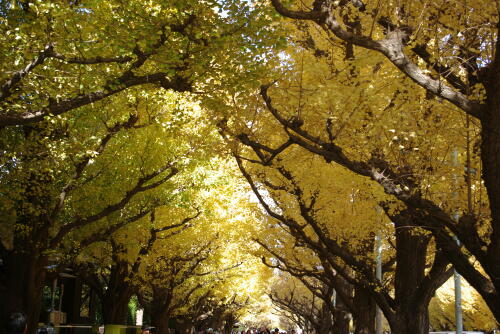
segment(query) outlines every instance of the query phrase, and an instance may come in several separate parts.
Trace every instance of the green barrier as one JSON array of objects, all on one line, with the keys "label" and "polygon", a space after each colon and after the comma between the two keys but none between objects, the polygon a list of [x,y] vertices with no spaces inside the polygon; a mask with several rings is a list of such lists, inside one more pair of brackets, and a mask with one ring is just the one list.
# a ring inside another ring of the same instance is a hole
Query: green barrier
[{"label": "green barrier", "polygon": [[139,326],[133,326],[119,325],[112,324],[108,325],[104,325],[104,333],[107,334],[141,334],[142,332],[141,327]]},{"label": "green barrier", "polygon": [[104,326],[104,330],[105,334],[124,334],[125,330],[124,326],[122,325],[117,325],[109,324],[111,325],[106,325]]}]

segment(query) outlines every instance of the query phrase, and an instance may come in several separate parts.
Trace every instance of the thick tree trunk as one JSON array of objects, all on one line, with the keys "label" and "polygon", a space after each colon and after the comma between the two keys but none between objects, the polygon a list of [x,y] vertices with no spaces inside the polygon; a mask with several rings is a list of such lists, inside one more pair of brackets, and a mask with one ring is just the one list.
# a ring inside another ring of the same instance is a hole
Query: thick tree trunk
[{"label": "thick tree trunk", "polygon": [[317,330],[318,333],[327,334],[332,333],[333,322],[332,313],[330,312],[330,308],[325,304],[324,300],[323,303],[319,317],[318,321],[320,326]]},{"label": "thick tree trunk", "polygon": [[169,314],[168,310],[166,310],[162,308],[161,307],[157,308],[153,306],[153,309],[151,315],[151,322],[152,324],[155,328],[154,333],[157,334],[169,334],[169,329],[168,324],[170,315]]},{"label": "thick tree trunk", "polygon": [[36,254],[29,254],[25,252],[9,252],[3,259],[6,270],[5,294],[3,302],[4,307],[2,319],[6,319],[8,315],[14,312],[22,312],[26,314],[28,319],[28,334],[35,333],[39,319],[41,309],[42,293],[46,275],[47,258]]},{"label": "thick tree trunk", "polygon": [[391,329],[393,333],[404,334],[427,334],[429,329],[428,306],[430,298],[422,303],[421,295],[429,291],[422,291],[422,283],[425,277],[425,270],[428,244],[430,240],[430,236],[421,234],[413,229],[410,225],[406,225],[400,222],[396,222],[396,247],[397,251],[396,256],[397,263],[395,277],[395,300],[396,308],[395,316],[390,323]]},{"label": "thick tree trunk", "polygon": [[500,282],[500,266],[498,266],[498,260],[500,257],[500,141],[499,137],[500,131],[500,75],[498,71],[500,70],[500,34],[497,38],[496,53],[495,59],[491,66],[488,84],[485,85],[487,92],[487,105],[482,111],[481,123],[482,127],[481,154],[483,179],[487,190],[492,220],[491,222],[492,226],[491,241],[489,245],[486,260],[489,263],[481,263],[491,279],[496,291],[496,297],[486,297],[489,292],[491,295],[490,287],[484,286],[474,286],[481,294],[481,289],[485,292],[483,296],[495,317],[497,321],[500,321]]},{"label": "thick tree trunk", "polygon": [[109,283],[102,298],[103,318],[105,324],[126,324],[128,309],[128,304],[133,294],[133,288],[131,282],[127,279],[129,272],[129,266],[127,262],[119,261],[112,265],[109,281]]},{"label": "thick tree trunk", "polygon": [[397,320],[390,324],[391,330],[392,333],[405,334],[429,334],[429,319],[428,315],[427,306],[425,308],[421,307],[410,309],[403,309],[398,312],[396,316]]},{"label": "thick tree trunk", "polygon": [[234,326],[235,322],[233,321],[228,322],[227,319],[224,325],[224,334],[231,334],[233,326]]},{"label": "thick tree trunk", "polygon": [[224,325],[223,330],[224,330],[224,334],[231,334],[234,325],[237,321],[236,316],[235,318],[234,314],[229,312],[225,317],[224,321]]},{"label": "thick tree trunk", "polygon": [[350,321],[350,313],[347,312],[343,309],[339,309],[335,312],[334,317],[335,319],[332,331],[333,334],[348,334],[350,333],[349,329]]},{"label": "thick tree trunk", "polygon": [[194,324],[190,321],[185,318],[184,318],[182,322],[178,321],[177,323],[180,334],[189,334],[193,328]]},{"label": "thick tree trunk", "polygon": [[359,287],[355,287],[354,297],[353,301],[356,312],[353,315],[353,319],[355,330],[354,334],[375,334],[375,323],[376,305],[373,299],[369,293],[363,288]]},{"label": "thick tree trunk", "polygon": [[213,330],[218,329],[223,326],[222,325],[223,321],[222,316],[223,318],[224,309],[220,308],[219,308],[215,310],[214,309],[212,317],[209,323],[209,327],[215,329]]},{"label": "thick tree trunk", "polygon": [[151,313],[151,324],[155,327],[154,334],[168,334],[170,333],[168,324],[171,312],[170,308],[172,300],[172,291],[168,288],[153,286],[153,297],[150,305]]},{"label": "thick tree trunk", "polygon": [[499,138],[500,126],[500,75],[498,72],[500,69],[500,35],[497,38],[497,53],[494,61],[491,67],[488,84],[485,85],[487,92],[487,105],[482,111],[482,128],[481,157],[483,165],[483,178],[487,189],[491,213],[493,229],[491,237],[492,243],[489,248],[491,255],[498,259],[500,255],[500,158],[500,142]]},{"label": "thick tree trunk", "polygon": [[107,292],[102,301],[103,319],[105,324],[119,324],[123,325],[126,324],[127,315],[128,311],[128,302],[131,296],[128,294],[116,295],[108,294]]}]

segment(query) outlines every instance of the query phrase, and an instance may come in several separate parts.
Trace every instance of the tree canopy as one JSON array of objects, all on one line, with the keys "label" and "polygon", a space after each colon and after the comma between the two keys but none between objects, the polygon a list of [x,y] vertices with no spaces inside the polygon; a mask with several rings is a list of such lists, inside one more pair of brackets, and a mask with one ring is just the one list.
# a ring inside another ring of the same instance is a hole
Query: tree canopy
[{"label": "tree canopy", "polygon": [[10,312],[26,312],[32,334],[38,323],[43,290],[49,278],[69,268],[98,295],[105,323],[124,323],[129,299],[135,298],[161,334],[167,333],[170,318],[186,331],[194,327],[222,328],[229,334],[237,321],[258,327],[280,318],[284,326],[298,326],[308,332],[374,333],[376,306],[381,310],[392,332],[420,334],[454,327],[449,279],[454,269],[464,277],[464,324],[467,329],[493,329],[500,320],[500,140],[499,1],[389,1],[277,0],[135,1],[108,0],[42,1],[0,0],[0,286],[2,322]]}]

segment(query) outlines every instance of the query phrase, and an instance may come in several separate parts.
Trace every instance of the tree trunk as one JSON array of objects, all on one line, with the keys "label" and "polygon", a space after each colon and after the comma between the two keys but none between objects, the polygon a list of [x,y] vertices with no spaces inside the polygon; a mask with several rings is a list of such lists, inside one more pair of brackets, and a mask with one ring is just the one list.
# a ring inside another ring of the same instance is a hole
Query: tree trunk
[{"label": "tree trunk", "polygon": [[487,91],[487,103],[486,107],[482,109],[482,115],[481,122],[482,128],[481,137],[481,158],[483,167],[482,172],[482,176],[487,190],[491,214],[492,233],[490,237],[491,241],[488,247],[486,259],[487,263],[481,263],[485,269],[495,287],[496,292],[496,296],[491,298],[486,297],[490,292],[491,295],[490,287],[473,285],[479,292],[484,291],[483,296],[495,317],[497,321],[500,321],[500,304],[498,295],[500,294],[500,266],[498,266],[498,260],[500,257],[500,155],[500,142],[499,138],[500,128],[500,76],[498,72],[500,68],[500,35],[497,38],[497,53],[490,70],[490,74],[488,83],[485,87]]},{"label": "tree trunk", "polygon": [[355,334],[375,334],[375,323],[376,305],[373,299],[369,293],[363,288],[359,287],[355,287],[354,298],[353,300],[355,311],[353,315],[354,320]]},{"label": "tree trunk", "polygon": [[404,334],[427,334],[429,330],[428,305],[430,298],[423,302],[422,301],[421,295],[430,291],[422,291],[422,283],[425,277],[425,272],[427,252],[430,237],[415,231],[410,224],[405,224],[401,222],[396,222],[396,247],[397,251],[396,256],[397,263],[395,277],[395,298],[396,310],[394,320],[389,322],[393,333]]},{"label": "tree trunk", "polygon": [[316,332],[323,334],[327,334],[332,333],[333,322],[332,315],[328,306],[324,300],[321,309],[321,311],[318,317],[319,327]]},{"label": "tree trunk", "polygon": [[332,333],[335,334],[348,334],[350,333],[349,329],[350,321],[350,313],[347,312],[343,309],[339,309],[335,311],[334,317],[335,321],[332,329]]},{"label": "tree trunk", "polygon": [[[351,315],[348,311],[347,304],[341,298],[337,297],[335,310],[333,314],[333,319],[334,321],[332,331],[333,334],[350,334],[349,327],[350,323]],[[343,296],[351,296],[353,291],[353,286],[343,279],[341,279],[342,284],[337,284],[334,289],[340,290],[341,288]]]},{"label": "tree trunk", "polygon": [[127,278],[129,273],[129,263],[122,261],[117,261],[112,266],[108,285],[102,298],[103,314],[103,319],[105,324],[126,324],[128,309],[128,304],[133,294],[133,289],[131,283]]},{"label": "tree trunk", "polygon": [[428,315],[427,306],[410,309],[403,309],[399,311],[396,315],[397,319],[394,323],[390,323],[391,331],[392,333],[405,334],[429,334],[429,319]]},{"label": "tree trunk", "polygon": [[36,331],[41,309],[42,293],[45,282],[47,261],[46,257],[35,254],[29,254],[25,252],[17,251],[6,253],[6,255],[3,259],[6,270],[5,295],[3,301],[4,307],[2,319],[6,319],[8,315],[14,312],[21,312],[25,313],[28,319],[28,334],[32,334]]},{"label": "tree trunk", "polygon": [[169,334],[169,329],[168,325],[169,319],[169,311],[160,307],[156,307],[152,304],[151,322],[152,324],[155,328],[154,333],[157,334]]},{"label": "tree trunk", "polygon": [[172,294],[172,290],[168,288],[157,286],[153,286],[152,289],[153,293],[152,298],[150,305],[151,313],[151,323],[155,327],[154,334],[169,334],[169,328],[168,324],[171,312]]},{"label": "tree trunk", "polygon": [[225,318],[224,325],[223,330],[224,328],[224,334],[231,334],[232,330],[234,325],[237,321],[233,313],[228,313],[228,314]]},{"label": "tree trunk", "polygon": [[337,334],[349,334],[349,325],[351,321],[351,313],[349,313],[348,303],[339,296],[352,296],[354,289],[353,285],[349,283],[344,279],[340,278],[338,282],[340,283],[335,285],[335,289],[340,292],[337,293],[335,309],[333,313],[333,324],[332,333]]},{"label": "tree trunk", "polygon": [[224,309],[222,308],[217,308],[217,309],[213,311],[213,314],[211,320],[210,318],[209,326],[215,330],[215,329],[219,329],[222,325],[223,321],[223,317]]},{"label": "tree trunk", "polygon": [[128,302],[131,296],[128,296],[128,294],[116,295],[114,296],[111,294],[106,293],[102,301],[103,320],[105,324],[118,324],[122,325],[126,324],[127,315],[128,311]]},{"label": "tree trunk", "polygon": [[225,325],[224,323],[224,334],[231,334],[232,330],[233,327],[235,322],[229,322],[226,321]]}]

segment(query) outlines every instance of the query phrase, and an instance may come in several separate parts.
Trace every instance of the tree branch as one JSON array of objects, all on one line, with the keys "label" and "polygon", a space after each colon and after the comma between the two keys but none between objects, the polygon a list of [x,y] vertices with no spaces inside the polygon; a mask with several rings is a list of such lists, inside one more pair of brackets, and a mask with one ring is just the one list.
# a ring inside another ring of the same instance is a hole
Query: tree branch
[{"label": "tree branch", "polygon": [[[67,234],[75,229],[97,221],[119,210],[123,209],[128,202],[137,194],[158,186],[167,181],[179,172],[174,166],[170,163],[161,168],[138,179],[135,185],[125,193],[121,200],[102,209],[97,213],[84,218],[78,219],[61,227],[59,231],[50,243],[50,247],[53,248],[57,246]],[[170,169],[170,173],[159,181],[158,181],[146,186],[143,185],[168,169]]]},{"label": "tree branch", "polygon": [[7,98],[12,94],[12,89],[27,75],[37,66],[41,64],[49,57],[50,57],[53,51],[53,43],[49,43],[39,54],[34,60],[23,69],[14,73],[10,79],[3,83],[0,89],[0,101],[4,101]]},{"label": "tree branch", "polygon": [[310,12],[303,12],[291,11],[285,8],[280,0],[272,0],[272,4],[281,15],[294,19],[303,20],[310,20],[315,22],[328,32],[332,32],[336,37],[344,41],[361,47],[379,52],[383,55],[403,73],[419,85],[430,92],[452,103],[473,117],[480,119],[482,106],[478,102],[469,100],[465,95],[449,86],[439,79],[434,79],[425,73],[414,63],[410,59],[404,52],[405,41],[409,38],[408,32],[403,29],[398,29],[389,31],[384,39],[377,41],[365,36],[359,35],[343,29],[335,17],[332,6],[329,1],[316,1],[316,8]]},{"label": "tree branch", "polygon": [[99,56],[92,58],[85,58],[67,57],[54,51],[51,55],[52,58],[58,59],[65,62],[65,63],[72,64],[90,65],[106,63],[118,63],[120,64],[129,62],[133,60],[133,57],[129,56],[104,57]]},{"label": "tree branch", "polygon": [[76,96],[58,101],[51,101],[48,106],[39,110],[35,110],[18,113],[6,111],[0,114],[0,128],[8,126],[28,124],[42,120],[45,116],[54,115],[59,115],[74,109],[93,103],[97,102],[133,86],[148,84],[157,84],[165,89],[171,89],[181,92],[192,90],[190,84],[186,79],[179,76],[174,76],[168,79],[166,73],[158,72],[159,73],[141,76],[129,76],[116,79],[114,82],[109,81],[107,86],[111,85],[116,88],[110,88]]},{"label": "tree branch", "polygon": [[[89,164],[91,160],[96,156],[86,155],[80,162],[75,165],[75,171],[72,177],[61,190],[58,201],[52,211],[51,216],[52,223],[62,208],[68,195],[71,191],[75,189],[77,181],[81,178],[85,169]],[[97,155],[101,154],[104,150],[112,138],[122,129],[130,129],[138,120],[138,116],[130,113],[129,119],[124,122],[115,124],[112,128],[108,128],[107,133],[100,141],[99,145],[95,151]]]}]

